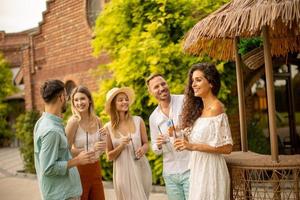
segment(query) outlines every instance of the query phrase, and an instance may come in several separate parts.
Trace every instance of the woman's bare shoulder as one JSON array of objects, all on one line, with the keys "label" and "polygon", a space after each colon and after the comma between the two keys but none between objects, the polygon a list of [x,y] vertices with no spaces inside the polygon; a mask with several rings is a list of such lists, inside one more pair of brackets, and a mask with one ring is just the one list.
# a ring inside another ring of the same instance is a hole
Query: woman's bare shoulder
[{"label": "woman's bare shoulder", "polygon": [[221,114],[225,112],[225,108],[223,103],[219,100],[216,100],[218,101],[214,101],[216,102],[211,106],[210,113],[212,116],[216,116]]},{"label": "woman's bare shoulder", "polygon": [[70,126],[78,126],[79,124],[79,119],[76,117],[75,116],[71,116],[68,120],[67,125]]}]

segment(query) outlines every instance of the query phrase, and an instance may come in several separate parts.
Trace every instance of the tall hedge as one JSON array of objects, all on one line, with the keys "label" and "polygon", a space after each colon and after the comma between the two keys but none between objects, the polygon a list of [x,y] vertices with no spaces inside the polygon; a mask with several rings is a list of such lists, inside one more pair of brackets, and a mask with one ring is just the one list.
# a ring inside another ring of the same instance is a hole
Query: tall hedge
[{"label": "tall hedge", "polygon": [[17,119],[15,126],[16,132],[16,136],[20,141],[21,144],[19,149],[21,153],[24,163],[24,167],[26,172],[35,173],[34,160],[34,151],[33,134],[34,126],[37,120],[39,119],[40,115],[37,111],[29,111],[25,113],[20,115]]}]

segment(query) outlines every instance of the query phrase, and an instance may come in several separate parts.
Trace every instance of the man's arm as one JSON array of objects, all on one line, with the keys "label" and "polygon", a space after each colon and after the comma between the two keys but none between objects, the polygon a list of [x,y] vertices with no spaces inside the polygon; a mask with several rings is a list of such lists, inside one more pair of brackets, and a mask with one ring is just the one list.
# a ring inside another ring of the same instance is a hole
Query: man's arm
[{"label": "man's arm", "polygon": [[[79,165],[87,164],[92,162],[90,158],[90,157],[94,155],[94,152],[82,152],[77,156],[74,158],[70,160],[59,160],[59,150],[61,142],[60,134],[54,131],[50,131],[42,138],[41,139],[41,148],[39,156],[42,173],[43,175],[48,176],[62,176],[66,174],[67,174],[69,168]],[[66,151],[68,151],[68,146],[66,141]]]},{"label": "man's arm", "polygon": [[[42,173],[43,175],[48,176],[62,176],[66,174],[67,172],[67,160],[58,160],[58,156],[60,140],[60,134],[54,131],[48,131],[41,139],[41,148],[40,152],[39,157]],[[67,145],[66,143],[66,148],[68,148]]]},{"label": "man's arm", "polygon": [[88,163],[93,163],[94,161],[95,160],[91,159],[94,155],[95,154],[94,151],[91,151],[87,152],[83,151],[81,152],[77,155],[77,156],[70,160],[68,160],[67,164],[67,168],[69,169],[76,166],[81,165],[90,164]]}]

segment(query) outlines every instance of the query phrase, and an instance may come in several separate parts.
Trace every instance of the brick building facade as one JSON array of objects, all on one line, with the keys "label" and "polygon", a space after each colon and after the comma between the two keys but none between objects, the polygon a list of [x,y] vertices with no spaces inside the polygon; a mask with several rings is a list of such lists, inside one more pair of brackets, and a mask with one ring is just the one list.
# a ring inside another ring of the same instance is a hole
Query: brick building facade
[{"label": "brick building facade", "polygon": [[[13,73],[14,77],[15,77],[20,70],[20,68],[22,65],[23,61],[23,57],[22,53],[23,49],[29,45],[29,39],[28,35],[36,30],[34,29],[29,29],[31,30],[23,31],[24,32],[6,34],[4,31],[0,31],[0,52],[5,55],[4,56],[7,61],[9,61],[11,69]],[[24,94],[23,90],[23,86],[24,86],[21,81],[18,85],[19,86],[21,90],[22,91],[17,94],[16,94],[9,98],[16,98],[23,99]]]},{"label": "brick building facade", "polygon": [[98,58],[93,57],[91,44],[92,34],[92,29],[88,20],[88,0],[47,0],[47,10],[43,14],[43,20],[35,30],[28,33],[26,38],[26,43],[23,47],[21,53],[21,68],[15,80],[18,84],[23,82],[25,87],[24,97],[26,110],[34,109],[43,110],[43,104],[39,94],[40,85],[47,79],[58,79],[63,80],[70,89],[75,85],[81,84],[85,85],[93,91],[97,90],[99,77],[95,76],[94,71],[99,64],[103,64],[108,62],[108,57],[103,55]]}]

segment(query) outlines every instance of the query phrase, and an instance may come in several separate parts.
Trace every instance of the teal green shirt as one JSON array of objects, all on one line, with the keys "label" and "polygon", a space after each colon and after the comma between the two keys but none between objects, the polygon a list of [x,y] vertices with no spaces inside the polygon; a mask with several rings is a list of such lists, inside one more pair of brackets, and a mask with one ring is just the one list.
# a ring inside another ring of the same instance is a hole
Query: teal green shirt
[{"label": "teal green shirt", "polygon": [[76,167],[68,169],[67,166],[67,161],[72,159],[68,146],[68,142],[65,133],[64,127],[62,123],[62,119],[55,115],[48,113],[44,112],[40,119],[37,122],[34,129],[34,152],[35,166],[40,189],[44,200],[64,200],[71,197],[76,197],[81,196],[82,190],[79,173]]}]

